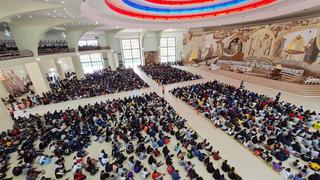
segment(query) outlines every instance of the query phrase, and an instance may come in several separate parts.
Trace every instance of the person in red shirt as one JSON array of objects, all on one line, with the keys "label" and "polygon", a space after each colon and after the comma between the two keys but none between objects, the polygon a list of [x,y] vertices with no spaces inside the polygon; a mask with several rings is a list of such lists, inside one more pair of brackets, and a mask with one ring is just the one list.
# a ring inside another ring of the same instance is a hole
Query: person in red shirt
[{"label": "person in red shirt", "polygon": [[74,175],[74,180],[85,180],[86,178],[86,174],[85,176],[79,168]]},{"label": "person in red shirt", "polygon": [[160,152],[157,148],[156,148],[153,153],[154,153],[155,158],[156,157],[159,157],[161,153]]},{"label": "person in red shirt", "polygon": [[155,180],[162,180],[163,179],[163,175],[165,175],[158,172],[156,170],[154,171],[153,171],[152,175],[152,179]]},{"label": "person in red shirt", "polygon": [[221,159],[220,154],[219,156],[219,151],[215,151],[212,153],[213,159],[217,161]]},{"label": "person in red shirt", "polygon": [[172,174],[174,171],[175,170],[173,166],[169,164],[168,166],[167,164],[167,170],[168,174],[172,175]]}]

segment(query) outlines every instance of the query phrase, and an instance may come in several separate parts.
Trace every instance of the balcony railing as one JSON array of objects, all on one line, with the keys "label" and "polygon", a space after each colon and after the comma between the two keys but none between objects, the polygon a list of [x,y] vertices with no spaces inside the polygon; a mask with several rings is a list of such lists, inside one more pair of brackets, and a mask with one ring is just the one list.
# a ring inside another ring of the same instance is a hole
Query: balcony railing
[{"label": "balcony railing", "polygon": [[6,60],[18,58],[31,57],[35,56],[34,55],[32,51],[27,50],[25,51],[4,51],[0,52],[0,60]]},{"label": "balcony railing", "polygon": [[109,46],[105,47],[95,46],[79,46],[79,51],[85,51],[100,50],[107,50],[111,48]]},{"label": "balcony railing", "polygon": [[52,48],[48,49],[44,49],[38,50],[38,54],[41,55],[57,54],[64,53],[75,52],[75,49],[73,48]]}]

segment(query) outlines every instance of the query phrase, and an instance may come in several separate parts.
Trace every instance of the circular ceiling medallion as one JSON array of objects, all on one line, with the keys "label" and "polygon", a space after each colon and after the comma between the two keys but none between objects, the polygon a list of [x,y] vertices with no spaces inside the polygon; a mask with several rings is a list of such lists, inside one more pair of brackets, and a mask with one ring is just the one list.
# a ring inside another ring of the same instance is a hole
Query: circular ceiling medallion
[{"label": "circular ceiling medallion", "polygon": [[[232,14],[243,12],[251,10],[271,4],[278,1],[276,0],[209,0],[180,0],[144,0],[146,1],[138,0],[104,0],[106,5],[113,11],[119,14],[134,18],[142,19],[155,20],[181,20],[200,19]],[[181,5],[179,6],[172,6],[173,5]]]}]

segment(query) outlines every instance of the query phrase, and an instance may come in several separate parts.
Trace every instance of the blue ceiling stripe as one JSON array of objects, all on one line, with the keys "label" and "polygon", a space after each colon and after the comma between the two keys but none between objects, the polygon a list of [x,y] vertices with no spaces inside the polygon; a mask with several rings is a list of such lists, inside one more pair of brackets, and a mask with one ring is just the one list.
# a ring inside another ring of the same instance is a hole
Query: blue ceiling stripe
[{"label": "blue ceiling stripe", "polygon": [[233,0],[226,2],[218,4],[211,5],[198,7],[188,8],[171,9],[169,8],[160,8],[150,7],[136,3],[131,0],[122,0],[125,4],[133,8],[144,11],[151,12],[166,14],[174,14],[191,13],[195,13],[211,11],[223,9],[236,6],[236,5],[243,4],[249,1],[250,0]]}]

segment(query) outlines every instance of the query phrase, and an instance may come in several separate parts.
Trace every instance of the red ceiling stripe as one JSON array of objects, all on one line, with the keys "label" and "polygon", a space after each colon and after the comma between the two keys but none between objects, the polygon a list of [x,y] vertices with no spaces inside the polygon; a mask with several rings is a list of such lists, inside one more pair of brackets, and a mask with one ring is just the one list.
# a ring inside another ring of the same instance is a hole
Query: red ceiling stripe
[{"label": "red ceiling stripe", "polygon": [[197,19],[206,18],[236,13],[250,10],[258,8],[264,6],[268,5],[277,1],[278,0],[264,0],[243,6],[219,11],[204,13],[199,14],[183,15],[157,15],[138,13],[125,10],[116,6],[109,0],[104,0],[107,6],[114,11],[120,14],[131,17],[143,19],[158,20],[182,20]]},{"label": "red ceiling stripe", "polygon": [[217,1],[215,0],[183,0],[179,1],[165,0],[145,0],[147,1],[155,4],[168,5],[185,5],[198,4],[212,2]]}]

